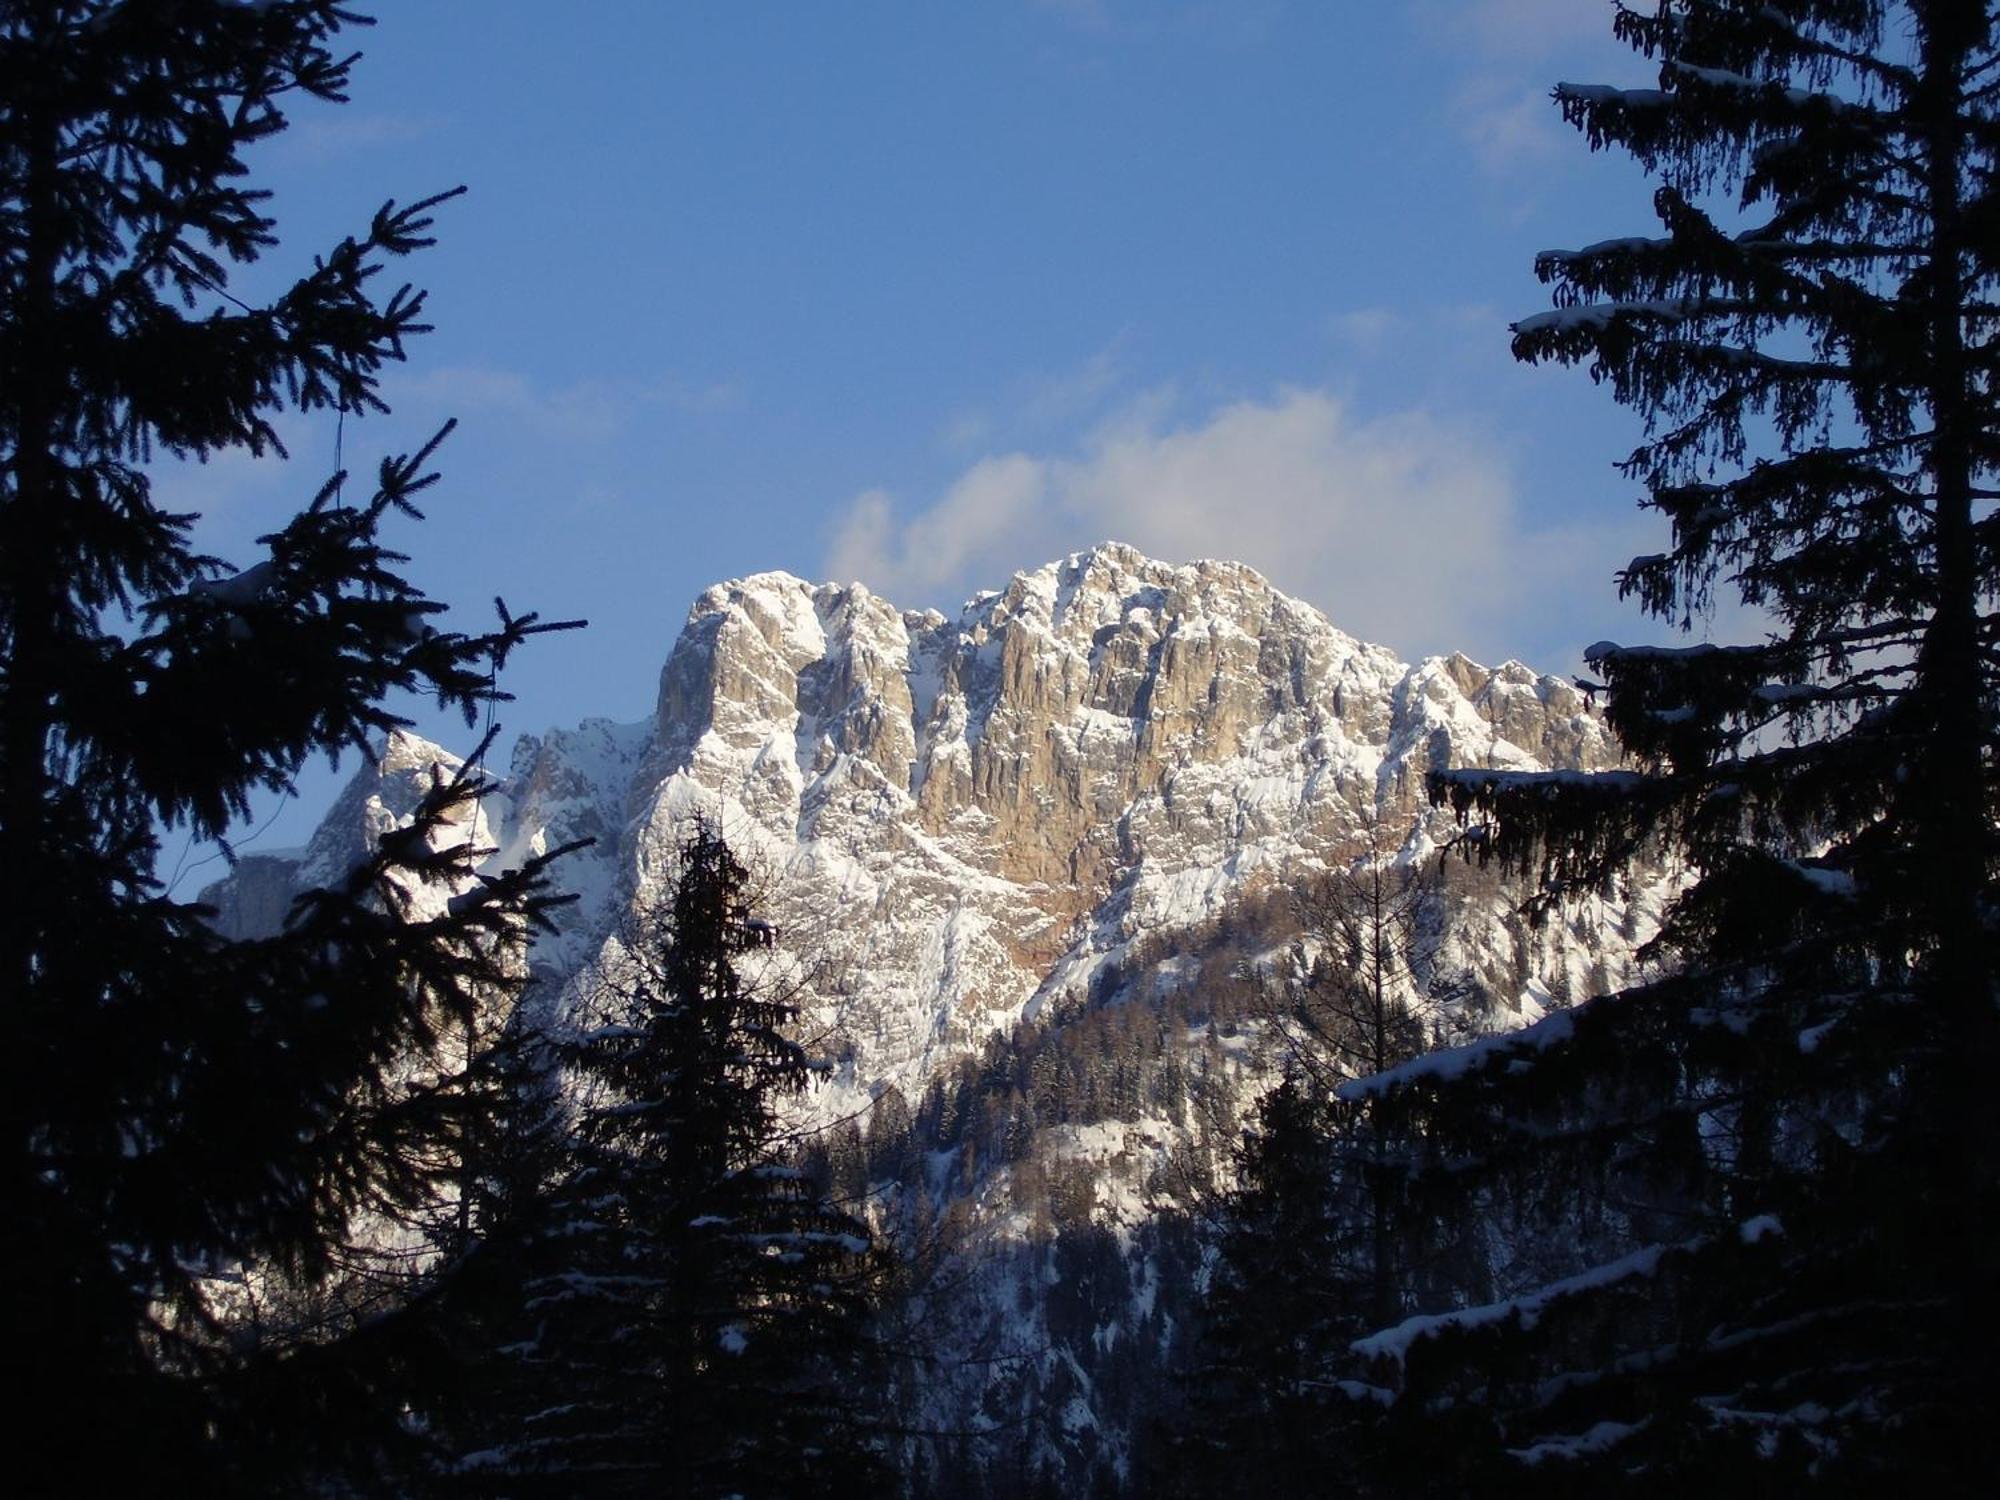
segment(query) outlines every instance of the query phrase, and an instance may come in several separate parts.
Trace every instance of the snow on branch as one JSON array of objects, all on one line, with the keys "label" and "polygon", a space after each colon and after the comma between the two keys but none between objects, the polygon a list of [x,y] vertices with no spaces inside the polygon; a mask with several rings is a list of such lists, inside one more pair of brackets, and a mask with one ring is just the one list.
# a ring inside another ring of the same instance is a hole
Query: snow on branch
[{"label": "snow on branch", "polygon": [[1664,321],[1678,322],[1706,314],[1736,310],[1738,304],[1732,303],[1719,307],[1708,299],[1682,298],[1591,303],[1557,308],[1521,319],[1511,326],[1516,335],[1529,336],[1546,332],[1565,332],[1581,329],[1603,329],[1618,317],[1646,317]]},{"label": "snow on branch", "polygon": [[1679,59],[1669,59],[1665,66],[1677,75],[1709,87],[1756,94],[1764,97],[1781,98],[1788,104],[1802,106],[1817,102],[1833,113],[1842,113],[1856,106],[1835,96],[1782,85],[1772,81],[1762,81],[1727,70],[1695,65]]},{"label": "snow on branch", "polygon": [[1526,789],[1548,791],[1581,787],[1618,792],[1636,790],[1655,779],[1638,772],[1617,770],[1595,771],[1564,770],[1544,771],[1502,771],[1477,768],[1457,768],[1431,773],[1430,779],[1445,787],[1462,788],[1470,792],[1486,794]]},{"label": "snow on branch", "polygon": [[1690,660],[1705,658],[1756,657],[1770,654],[1767,645],[1737,645],[1729,646],[1706,643],[1682,647],[1646,645],[1642,646],[1624,646],[1608,641],[1598,641],[1587,647],[1582,654],[1585,662],[1594,667],[1604,662]]},{"label": "snow on branch", "polygon": [[1558,102],[1567,105],[1619,105],[1628,110],[1657,108],[1665,105],[1668,97],[1659,89],[1622,89],[1607,85],[1558,83],[1554,92]]},{"label": "snow on branch", "polygon": [[1595,242],[1575,250],[1548,249],[1536,253],[1536,264],[1568,264],[1592,260],[1611,255],[1663,251],[1672,247],[1674,243],[1670,238],[1626,236]]},{"label": "snow on branch", "polygon": [[1351,1343],[1352,1351],[1368,1358],[1389,1358],[1401,1367],[1415,1342],[1449,1330],[1467,1329],[1518,1319],[1522,1329],[1532,1329],[1550,1306],[1565,1298],[1655,1274],[1665,1254],[1696,1249],[1706,1241],[1698,1238],[1670,1245],[1652,1244],[1614,1260],[1546,1285],[1533,1292],[1491,1303],[1438,1314],[1419,1315]]},{"label": "snow on branch", "polygon": [[1624,1423],[1612,1420],[1600,1421],[1584,1432],[1540,1440],[1526,1447],[1509,1449],[1509,1455],[1534,1468],[1547,1460],[1568,1461],[1604,1453],[1649,1425],[1652,1418],[1645,1418],[1635,1423]]},{"label": "snow on branch", "polygon": [[1339,1084],[1335,1094],[1350,1104],[1383,1097],[1402,1086],[1420,1080],[1452,1082],[1480,1070],[1496,1059],[1511,1058],[1530,1052],[1542,1052],[1571,1041],[1575,1033],[1575,1015],[1600,1002],[1601,998],[1556,1011],[1524,1028],[1479,1038],[1467,1044],[1426,1053],[1385,1071]]}]

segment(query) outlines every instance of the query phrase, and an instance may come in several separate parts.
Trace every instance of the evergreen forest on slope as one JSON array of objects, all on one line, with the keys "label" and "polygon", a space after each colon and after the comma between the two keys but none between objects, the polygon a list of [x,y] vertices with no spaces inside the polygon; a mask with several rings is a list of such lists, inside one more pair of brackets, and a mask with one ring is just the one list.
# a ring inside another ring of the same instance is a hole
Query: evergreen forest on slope
[{"label": "evergreen forest on slope", "polygon": [[[1639,982],[1494,1031],[1442,953],[1434,868],[1365,857],[1288,908],[1321,939],[1277,985],[1220,982],[1138,1003],[1057,1008],[828,1131],[795,1127],[823,1063],[783,982],[753,875],[716,825],[689,824],[663,898],[627,915],[558,1017],[536,999],[531,947],[566,907],[563,846],[495,870],[477,836],[484,756],[433,774],[414,811],[264,933],[234,935],[159,879],[165,840],[218,840],[315,758],[378,745],[416,694],[488,723],[507,659],[581,623],[508,607],[468,630],[405,575],[445,437],[326,482],[239,568],[195,550],[192,518],[155,505],[149,464],[277,448],[282,414],[379,411],[383,369],[420,348],[426,295],[401,279],[456,193],[386,205],[266,302],[239,301],[230,278],[279,246],[252,168],[296,99],[342,100],[363,18],[333,0],[0,0],[0,933],[14,1473],[21,1494],[743,1495],[1991,1493],[1995,1479],[2000,1020],[1993,967],[2000,517],[2000,18],[1985,0],[1676,0],[1615,10],[1616,36],[1659,70],[1654,89],[1561,85],[1555,104],[1590,149],[1620,152],[1654,187],[1655,226],[1577,225],[1594,243],[1537,260],[1552,306],[1512,326],[1518,360],[1579,367],[1646,425],[1621,470],[1668,541],[1618,575],[1620,597],[1684,627],[1721,598],[1751,607],[1761,640],[1589,650],[1590,688],[1626,753],[1616,770],[1432,769],[1423,794],[1454,821],[1446,860],[1522,891],[1524,922],[1551,920],[1645,863],[1682,872]],[[1122,1444],[1051,1467],[1022,1434],[1063,1423],[1072,1391],[1026,1390],[1016,1422],[948,1432],[922,1419],[962,1258],[946,1196],[1005,1163],[1046,1250],[1011,1273],[1038,1287],[1049,1333],[1099,1345],[1095,1398],[1125,1414]],[[1219,1125],[1135,1247],[1089,1218],[1090,1184],[1034,1152],[1043,1125],[1227,1113],[1228,1039],[1253,1029],[1284,1044],[1245,1132]],[[1101,1331],[1145,1283],[1146,1327]],[[1212,948],[1254,949],[1247,913]]]}]

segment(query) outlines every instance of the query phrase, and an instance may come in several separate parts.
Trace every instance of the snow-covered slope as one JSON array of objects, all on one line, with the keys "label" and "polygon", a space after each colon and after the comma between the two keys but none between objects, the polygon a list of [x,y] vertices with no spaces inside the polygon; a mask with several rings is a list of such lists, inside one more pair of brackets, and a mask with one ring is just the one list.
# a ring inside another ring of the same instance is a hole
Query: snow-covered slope
[{"label": "snow-covered slope", "polygon": [[625,906],[657,897],[689,818],[711,817],[761,878],[767,915],[778,925],[842,1054],[834,1115],[891,1082],[913,1097],[940,1066],[1064,993],[1081,993],[1139,940],[1214,920],[1248,891],[1352,859],[1373,837],[1414,856],[1445,831],[1421,800],[1422,773],[1440,765],[1600,767],[1616,760],[1616,748],[1573,686],[1511,663],[1491,672],[1457,656],[1410,665],[1353,639],[1240,564],[1173,566],[1112,543],[1040,568],[970,602],[957,619],[899,610],[859,585],[813,585],[779,572],[722,583],[700,596],[664,668],[651,725],[597,723],[522,743],[497,827],[510,854],[593,833],[600,842],[563,871],[584,898],[542,963],[567,972]]},{"label": "snow-covered slope", "polygon": [[[1052,1173],[1068,1183],[1057,1218],[1085,1219],[1101,1274],[1123,1253],[1135,1304],[1119,1327],[1172,1329],[1157,1290],[1162,1250],[1136,1250],[1176,1152],[1224,1162],[1243,1111],[1273,1071],[1269,1037],[1208,1015],[1191,993],[1233,983],[1291,936],[1231,930],[1288,889],[1368,853],[1420,861],[1452,831],[1422,795],[1425,772],[1452,766],[1597,769],[1616,763],[1619,750],[1574,686],[1512,662],[1490,670],[1457,655],[1407,665],[1232,562],[1168,564],[1109,543],[1019,575],[950,618],[900,609],[865,589],[767,573],[716,585],[697,599],[662,671],[653,719],[625,726],[596,720],[522,741],[478,831],[502,863],[587,835],[598,842],[560,867],[579,899],[534,956],[556,997],[629,912],[661,899],[692,818],[710,818],[752,870],[784,964],[833,1067],[807,1107],[825,1121],[857,1117],[890,1088],[913,1106],[984,1047],[1038,1021],[1042,1032],[1116,1000],[1152,1009],[1167,1077],[1204,1080],[1201,1111],[1151,1090],[1121,1118],[1033,1121],[1008,1133],[1009,1151],[937,1155],[916,1189],[964,1205],[960,1228],[1000,1270],[937,1312],[970,1345],[1013,1348],[1038,1375],[1014,1394],[1033,1405],[1068,1391],[1049,1464],[1117,1463],[1117,1415],[1092,1394],[1121,1335],[1094,1326],[1073,1348],[1052,1343],[1062,1315],[1021,1312],[1062,1251],[1035,1196]],[[1514,1024],[1622,980],[1654,922],[1658,891],[1641,891],[1536,934],[1512,916],[1518,893],[1453,861],[1449,959],[1487,992],[1486,1025]],[[432,765],[457,765],[439,748],[399,736],[338,802],[301,860],[265,859],[209,894],[233,926],[269,921],[299,880],[330,878],[413,803]],[[984,1377],[942,1398],[941,1425],[964,1424],[994,1393]],[[1128,1337],[1117,1359],[1155,1357]]]},{"label": "snow-covered slope", "polygon": [[[571,973],[630,904],[657,898],[689,819],[711,817],[760,877],[766,911],[802,960],[821,1021],[839,1040],[844,1088],[873,1093],[891,1081],[913,1095],[938,1068],[1062,994],[1079,994],[1138,942],[1213,921],[1250,892],[1348,862],[1374,842],[1416,857],[1448,831],[1422,798],[1423,773],[1447,765],[1596,768],[1616,762],[1617,748],[1574,686],[1511,662],[1491,671],[1457,655],[1406,666],[1235,563],[1164,564],[1113,542],[1044,566],[968,603],[957,619],[900,610],[858,585],[818,584],[774,572],[719,584],[698,598],[662,672],[654,720],[627,726],[596,720],[521,741],[482,830],[506,860],[588,834],[599,842],[561,867],[564,882],[583,897],[537,958],[546,973]],[[292,874],[322,880],[411,802],[430,763],[458,764],[446,751],[400,735],[338,802]],[[1575,983],[1538,973],[1504,1004]],[[259,872],[258,913],[272,911],[271,872]],[[215,891],[227,908],[252,894]]]}]

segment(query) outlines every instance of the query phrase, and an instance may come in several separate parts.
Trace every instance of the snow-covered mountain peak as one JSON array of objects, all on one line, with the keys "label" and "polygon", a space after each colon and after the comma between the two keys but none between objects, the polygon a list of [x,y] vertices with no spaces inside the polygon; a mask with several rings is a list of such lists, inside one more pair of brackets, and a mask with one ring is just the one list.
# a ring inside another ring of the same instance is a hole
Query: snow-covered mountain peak
[{"label": "snow-covered mountain peak", "polygon": [[[942,1431],[1005,1423],[1058,1401],[1067,1416],[1039,1461],[1082,1474],[1123,1442],[1116,1369],[1159,1358],[1187,1300],[1199,1249],[1158,1214],[1197,1170],[1225,1175],[1250,1106],[1280,1070],[1269,995],[1340,942],[1296,897],[1366,858],[1421,865],[1432,979],[1443,979],[1451,1029],[1512,1026],[1631,978],[1634,950],[1656,927],[1663,877],[1536,931],[1515,917],[1520,896],[1498,871],[1435,858],[1457,826],[1424,797],[1425,773],[1454,766],[1597,770],[1620,758],[1604,723],[1573,684],[1510,661],[1490,669],[1457,652],[1407,665],[1236,562],[1168,563],[1111,541],[1022,572],[951,614],[900,608],[864,587],[767,572],[718,583],[697,597],[661,671],[654,714],[634,725],[594,719],[519,741],[503,784],[465,830],[502,867],[582,838],[595,841],[555,871],[577,897],[531,956],[557,1020],[587,999],[596,961],[667,897],[693,819],[716,825],[753,872],[759,915],[777,929],[776,947],[745,956],[804,1002],[803,1030],[829,1062],[828,1083],[798,1103],[853,1164],[905,1131],[902,1176],[874,1185],[886,1213],[933,1207],[977,1272],[937,1304],[938,1336],[965,1357],[926,1377],[925,1411]],[[208,896],[237,933],[274,926],[301,884],[337,880],[458,761],[440,747],[399,734],[354,778],[302,856],[250,858]],[[1127,1300],[1087,1302],[1073,1284],[1080,1245]],[[1012,1360],[1013,1386],[990,1376]]]},{"label": "snow-covered mountain peak", "polygon": [[[1459,654],[1408,666],[1386,649],[1357,641],[1241,563],[1160,561],[1109,541],[1018,575],[950,616],[902,609],[865,588],[765,572],[717,584],[698,597],[662,671],[653,719],[633,726],[598,720],[522,741],[484,833],[510,860],[584,836],[598,841],[562,871],[582,898],[536,960],[553,979],[576,972],[623,914],[659,899],[691,817],[711,818],[756,870],[821,1026],[836,1038],[850,1092],[897,1084],[913,1097],[935,1070],[1057,995],[1085,993],[1140,954],[1189,940],[1260,891],[1383,846],[1428,849],[1448,831],[1420,795],[1423,772],[1448,765],[1595,767],[1615,762],[1617,747],[1574,687],[1511,662],[1490,671]],[[439,748],[398,736],[330,814],[300,873],[322,879],[407,809],[433,765],[456,766]]]},{"label": "snow-covered mountain peak", "polygon": [[[436,785],[457,775],[464,764],[459,755],[401,728],[388,734],[378,755],[357,770],[302,850],[245,852],[227,878],[201,891],[200,901],[218,908],[217,924],[231,936],[249,936],[273,930],[284,920],[293,896],[301,890],[336,885],[371,852],[382,835],[410,823],[420,802]],[[442,831],[441,837],[491,849],[497,837],[498,799],[469,805]],[[413,913],[421,915],[440,910],[450,891],[413,891]]]}]

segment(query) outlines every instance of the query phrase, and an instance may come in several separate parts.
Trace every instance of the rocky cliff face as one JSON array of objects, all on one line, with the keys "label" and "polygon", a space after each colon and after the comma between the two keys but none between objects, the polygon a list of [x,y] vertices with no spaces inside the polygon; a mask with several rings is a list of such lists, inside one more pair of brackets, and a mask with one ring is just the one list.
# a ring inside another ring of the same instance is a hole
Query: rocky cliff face
[{"label": "rocky cliff face", "polygon": [[[1004,591],[975,598],[956,619],[899,611],[856,584],[841,588],[770,573],[714,587],[699,599],[663,673],[651,741],[625,790],[623,836],[598,848],[615,865],[588,888],[645,893],[669,865],[678,827],[698,811],[713,817],[767,878],[771,915],[813,961],[810,984],[846,1054],[842,1081],[859,1089],[895,1082],[912,1094],[939,1065],[1064,993],[1078,992],[1136,941],[1209,922],[1251,890],[1351,860],[1372,840],[1415,857],[1443,830],[1420,802],[1423,771],[1444,764],[1594,768],[1614,762],[1617,750],[1573,686],[1512,664],[1490,673],[1459,656],[1406,667],[1385,650],[1355,641],[1239,564],[1172,566],[1109,544],[1014,578]],[[532,758],[531,783],[572,764],[568,744],[550,740]]]},{"label": "rocky cliff face", "polygon": [[[805,1107],[835,1129],[827,1156],[882,1217],[925,1236],[949,1222],[957,1265],[978,1268],[910,1302],[931,1338],[964,1357],[911,1375],[907,1407],[939,1431],[1020,1434],[955,1462],[1054,1476],[1065,1494],[1117,1479],[1195,1298],[1202,1234],[1176,1207],[1192,1179],[1225,1174],[1247,1107],[1275,1074],[1278,1048],[1249,991],[1303,952],[1283,895],[1366,856],[1431,866],[1451,822],[1423,800],[1423,775],[1437,768],[1602,769],[1619,750],[1575,687],[1512,662],[1491,670],[1458,655],[1411,664],[1352,638],[1237,563],[1166,564],[1110,543],[1035,570],[945,616],[900,610],[865,590],[767,573],[718,585],[698,598],[662,672],[654,718],[626,726],[598,720],[524,741],[474,829],[500,865],[583,836],[598,842],[560,867],[579,899],[533,956],[558,1012],[625,916],[663,898],[691,820],[711,819],[758,878],[760,912],[781,934],[769,958],[800,991],[830,1074]],[[1504,1027],[1625,980],[1665,886],[1640,886],[1536,933],[1512,915],[1520,893],[1451,860],[1435,908],[1446,966],[1484,998],[1459,1024]],[[302,857],[260,860],[208,894],[238,931],[269,923],[300,883],[334,878],[454,760],[439,748],[401,736],[350,786]],[[930,1455],[935,1491],[950,1494],[965,1478]]]},{"label": "rocky cliff face", "polygon": [[[1617,748],[1574,686],[1511,663],[1491,671],[1457,655],[1406,666],[1385,649],[1358,642],[1238,563],[1166,564],[1109,543],[1035,570],[969,602],[957,619],[900,610],[858,585],[815,584],[774,572],[717,585],[698,598],[662,672],[654,720],[632,726],[598,721],[522,741],[482,830],[504,861],[587,834],[599,842],[562,869],[582,898],[536,960],[552,977],[574,973],[626,909],[657,897],[689,819],[711,817],[761,878],[764,903],[839,1055],[833,1114],[893,1083],[914,1098],[939,1067],[1062,996],[1081,994],[1140,945],[1210,924],[1252,893],[1348,863],[1372,846],[1408,859],[1428,853],[1448,829],[1422,801],[1422,774],[1444,765],[1597,768],[1616,762]],[[343,796],[293,875],[323,879],[408,800],[430,761],[457,764],[436,747],[402,736]],[[1588,986],[1588,976],[1540,972],[1492,932],[1467,931],[1457,940],[1507,1012]],[[286,880],[261,866],[253,885],[216,893],[231,921],[269,915]],[[1578,956],[1543,943],[1547,963],[1576,965]]]}]

